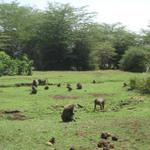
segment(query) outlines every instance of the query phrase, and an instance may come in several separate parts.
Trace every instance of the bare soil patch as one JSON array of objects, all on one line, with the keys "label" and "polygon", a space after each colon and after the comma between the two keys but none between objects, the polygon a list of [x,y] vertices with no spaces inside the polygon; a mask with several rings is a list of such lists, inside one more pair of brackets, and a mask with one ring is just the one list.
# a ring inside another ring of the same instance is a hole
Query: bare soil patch
[{"label": "bare soil patch", "polygon": [[70,96],[58,95],[56,95],[52,97],[54,98],[52,99],[59,100],[72,99],[78,99],[80,97],[72,95]]},{"label": "bare soil patch", "polygon": [[90,96],[97,97],[102,97],[109,96],[113,96],[115,94],[102,93],[89,93]]},{"label": "bare soil patch", "polygon": [[0,117],[3,117],[8,119],[9,120],[25,120],[26,118],[25,114],[24,116],[23,113],[21,111],[17,110],[4,110],[6,111],[1,111],[0,113]]}]

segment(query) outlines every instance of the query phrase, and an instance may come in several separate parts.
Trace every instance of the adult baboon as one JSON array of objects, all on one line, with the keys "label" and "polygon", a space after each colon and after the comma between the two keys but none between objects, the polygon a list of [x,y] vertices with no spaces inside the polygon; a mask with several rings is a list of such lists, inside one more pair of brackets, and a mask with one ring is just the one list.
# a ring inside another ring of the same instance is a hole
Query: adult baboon
[{"label": "adult baboon", "polygon": [[81,83],[77,83],[76,87],[77,85],[77,89],[82,89],[82,84]]},{"label": "adult baboon", "polygon": [[33,80],[32,85],[33,86],[37,87],[39,83],[37,80]]},{"label": "adult baboon", "polygon": [[37,94],[37,87],[33,85],[32,84],[32,89],[31,94]]},{"label": "adult baboon", "polygon": [[102,98],[97,98],[99,99],[95,99],[94,102],[94,112],[96,110],[96,106],[99,105],[101,110],[104,110],[105,102],[106,101]]},{"label": "adult baboon", "polygon": [[72,88],[70,84],[66,84],[68,85],[66,86],[68,90],[68,91],[72,91]]},{"label": "adult baboon", "polygon": [[66,106],[63,111],[61,115],[61,117],[63,121],[63,122],[67,122],[75,120],[73,119],[74,113],[74,109],[75,105],[68,105],[70,106]]}]

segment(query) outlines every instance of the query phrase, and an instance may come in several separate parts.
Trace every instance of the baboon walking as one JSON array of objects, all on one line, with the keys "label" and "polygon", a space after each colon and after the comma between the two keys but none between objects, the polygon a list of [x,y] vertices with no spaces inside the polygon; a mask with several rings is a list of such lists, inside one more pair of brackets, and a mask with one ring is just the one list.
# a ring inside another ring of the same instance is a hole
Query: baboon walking
[{"label": "baboon walking", "polygon": [[99,99],[95,99],[94,102],[94,112],[96,110],[96,106],[99,105],[101,110],[104,110],[105,102],[106,101],[102,98],[97,98]]}]

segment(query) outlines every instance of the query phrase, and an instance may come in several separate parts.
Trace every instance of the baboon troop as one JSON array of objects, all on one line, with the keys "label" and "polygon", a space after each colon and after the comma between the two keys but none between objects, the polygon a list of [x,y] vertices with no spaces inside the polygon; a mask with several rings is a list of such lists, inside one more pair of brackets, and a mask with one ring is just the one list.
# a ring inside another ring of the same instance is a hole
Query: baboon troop
[{"label": "baboon troop", "polygon": [[95,99],[94,102],[94,112],[96,110],[96,106],[99,105],[100,106],[100,110],[104,110],[105,102],[106,101],[102,98],[97,98],[99,99]]},{"label": "baboon troop", "polygon": [[69,122],[75,120],[73,119],[74,113],[74,109],[75,105],[68,105],[70,106],[66,106],[63,111],[61,115],[61,117],[64,123],[65,122]]},{"label": "baboon troop", "polygon": [[82,89],[82,84],[81,83],[77,83],[76,87],[77,85],[77,89]]}]

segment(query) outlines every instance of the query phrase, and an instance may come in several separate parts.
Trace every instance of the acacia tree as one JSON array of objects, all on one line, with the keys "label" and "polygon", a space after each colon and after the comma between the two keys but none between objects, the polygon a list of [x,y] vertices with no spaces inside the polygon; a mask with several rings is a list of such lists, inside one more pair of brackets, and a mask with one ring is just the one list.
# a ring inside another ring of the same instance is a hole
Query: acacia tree
[{"label": "acacia tree", "polygon": [[[38,33],[38,44],[35,46],[39,49],[38,50],[40,57],[41,62],[36,62],[39,67],[39,69],[46,70],[64,70],[72,68],[70,67],[75,67],[79,69],[78,65],[82,69],[87,69],[88,67],[86,63],[88,61],[89,49],[87,31],[87,26],[91,23],[90,18],[90,14],[86,13],[84,9],[85,8],[76,9],[68,5],[60,4],[49,4],[48,10],[46,12],[44,18],[44,20],[40,27],[40,31]],[[37,49],[34,50],[37,51]]]}]

